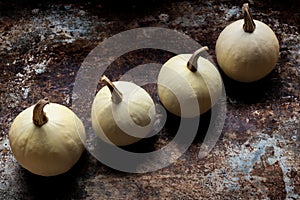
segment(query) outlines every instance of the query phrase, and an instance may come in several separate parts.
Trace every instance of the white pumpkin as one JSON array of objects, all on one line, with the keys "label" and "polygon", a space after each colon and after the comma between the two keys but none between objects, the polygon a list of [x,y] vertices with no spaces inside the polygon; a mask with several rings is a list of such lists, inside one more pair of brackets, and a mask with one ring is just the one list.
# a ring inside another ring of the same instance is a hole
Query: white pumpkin
[{"label": "white pumpkin", "polygon": [[257,20],[253,20],[247,4],[243,4],[244,19],[236,21],[227,26],[220,34],[216,43],[216,55],[218,64],[227,76],[237,81],[244,82],[253,82],[261,79],[271,72],[275,66],[279,56],[279,43],[275,34],[267,24]]},{"label": "white pumpkin", "polygon": [[82,122],[70,109],[60,104],[52,103],[45,99],[42,99],[36,104],[22,111],[14,120],[9,131],[9,141],[14,156],[21,166],[35,174],[43,176],[55,176],[67,172],[79,159],[84,149],[83,141],[85,140],[85,130]]},{"label": "white pumpkin", "polygon": [[112,82],[104,75],[101,80],[107,85],[100,89],[96,95],[92,105],[92,126],[96,135],[105,142],[119,146],[124,146],[132,144],[140,140],[148,135],[152,131],[156,113],[155,110],[155,105],[149,94],[141,87],[131,82],[121,81]]},{"label": "white pumpkin", "polygon": [[192,54],[180,54],[171,58],[165,63],[163,65],[159,73],[157,82],[158,86],[158,94],[161,102],[168,111],[178,116],[189,118],[198,116],[203,113],[207,112],[217,101],[220,97],[222,93],[222,79],[216,67],[208,60],[200,56],[201,52],[208,49],[207,47],[203,47]]}]

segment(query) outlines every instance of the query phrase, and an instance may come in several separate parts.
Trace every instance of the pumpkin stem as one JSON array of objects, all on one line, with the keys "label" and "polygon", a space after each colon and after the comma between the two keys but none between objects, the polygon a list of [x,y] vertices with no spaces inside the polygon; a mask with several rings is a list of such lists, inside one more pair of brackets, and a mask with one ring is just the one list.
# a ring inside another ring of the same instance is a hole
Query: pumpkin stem
[{"label": "pumpkin stem", "polygon": [[111,100],[112,98],[113,103],[117,104],[121,102],[122,100],[122,94],[110,80],[104,75],[103,77],[102,75],[101,81],[105,83],[108,87],[112,95]]},{"label": "pumpkin stem", "polygon": [[192,72],[196,72],[198,67],[197,60],[198,62],[198,59],[203,51],[207,51],[208,49],[208,47],[206,46],[203,47],[195,51],[192,55],[187,64],[188,69]]},{"label": "pumpkin stem", "polygon": [[243,28],[245,32],[250,33],[254,32],[254,31],[256,27],[255,23],[254,22],[253,18],[250,12],[248,3],[244,3],[242,8],[244,15],[244,21]]},{"label": "pumpkin stem", "polygon": [[33,112],[33,122],[36,126],[40,127],[44,125],[44,124],[48,122],[48,119],[45,112],[44,113],[43,109],[45,106],[46,105],[50,103],[51,102],[47,99],[49,98],[44,98],[46,99],[42,99],[38,101],[34,107]]}]

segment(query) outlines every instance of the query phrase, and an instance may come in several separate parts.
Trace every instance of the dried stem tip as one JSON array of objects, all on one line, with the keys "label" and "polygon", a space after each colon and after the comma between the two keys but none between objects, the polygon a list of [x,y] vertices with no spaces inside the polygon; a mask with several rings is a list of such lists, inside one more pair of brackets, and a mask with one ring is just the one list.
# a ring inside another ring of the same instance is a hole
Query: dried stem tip
[{"label": "dried stem tip", "polygon": [[253,18],[250,12],[248,3],[244,3],[242,8],[244,15],[244,21],[243,28],[245,32],[250,33],[254,32],[254,31],[256,27],[255,23],[254,22]]},{"label": "dried stem tip", "polygon": [[48,121],[48,119],[45,112],[44,113],[43,109],[46,105],[50,103],[51,102],[47,99],[49,98],[44,98],[46,99],[42,99],[38,101],[34,107],[33,112],[33,122],[36,126],[40,127],[47,123]]},{"label": "dried stem tip", "polygon": [[187,64],[188,69],[192,72],[196,72],[198,68],[198,66],[197,62],[199,57],[200,57],[201,53],[208,50],[208,47],[206,46],[203,47],[195,51],[192,55]]},{"label": "dried stem tip", "polygon": [[106,84],[106,85],[109,89],[112,95],[111,100],[112,98],[113,103],[117,104],[121,102],[122,100],[122,94],[116,87],[106,76],[102,76],[101,81],[102,82]]}]

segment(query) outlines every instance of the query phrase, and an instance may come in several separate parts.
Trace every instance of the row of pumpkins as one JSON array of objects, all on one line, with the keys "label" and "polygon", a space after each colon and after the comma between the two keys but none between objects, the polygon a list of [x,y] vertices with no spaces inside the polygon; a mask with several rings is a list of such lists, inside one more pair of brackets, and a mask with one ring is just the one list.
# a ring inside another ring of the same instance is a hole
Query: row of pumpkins
[{"label": "row of pumpkins", "polygon": [[[32,106],[21,112],[14,120],[9,131],[9,140],[12,151],[17,161],[25,168],[31,172],[43,176],[52,176],[64,173],[70,169],[79,159],[84,149],[82,141],[85,137],[85,129],[80,119],[68,108],[62,105],[50,102],[46,99],[42,99]],[[101,80],[107,84],[96,95],[92,107],[92,125],[95,133],[106,142],[119,146],[129,145],[136,142],[145,136],[151,131],[156,113],[153,100],[145,90],[133,83],[121,81],[112,82],[104,75]],[[158,76],[158,95],[163,105],[170,113],[187,118],[197,116],[209,110],[219,98],[222,92],[222,80],[218,70],[210,61],[200,56],[201,52],[205,51],[208,47],[204,47],[191,54],[180,54],[169,59],[162,67]],[[259,80],[272,71],[279,57],[279,44],[274,32],[265,24],[252,18],[247,4],[243,5],[244,18],[228,25],[220,34],[216,43],[216,56],[219,65],[226,75],[237,81],[248,82]],[[130,131],[137,137],[125,133]],[[195,102],[199,103],[195,109]]]}]

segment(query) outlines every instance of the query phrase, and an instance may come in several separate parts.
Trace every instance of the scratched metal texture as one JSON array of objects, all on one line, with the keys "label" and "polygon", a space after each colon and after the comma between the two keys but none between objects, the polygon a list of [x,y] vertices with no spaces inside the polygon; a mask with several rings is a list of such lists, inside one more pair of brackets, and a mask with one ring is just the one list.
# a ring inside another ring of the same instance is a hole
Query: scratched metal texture
[{"label": "scratched metal texture", "polygon": [[[187,199],[300,199],[300,127],[299,123],[300,109],[300,40],[299,30],[300,18],[299,1],[249,1],[254,18],[263,21],[273,29],[280,42],[280,58],[273,72],[263,80],[250,84],[243,84],[232,81],[222,74],[227,94],[227,109],[225,125],[218,143],[205,159],[196,159],[204,136],[201,131],[186,153],[169,167],[154,172],[143,174],[130,174],[117,171],[105,166],[88,153],[84,152],[80,161],[67,173],[59,176],[47,178],[34,175],[20,167],[12,154],[8,138],[9,127],[16,115],[39,99],[46,96],[55,102],[71,107],[71,95],[76,73],[84,59],[90,51],[105,39],[123,31],[135,28],[152,26],[168,28],[180,31],[203,45],[208,45],[211,57],[216,62],[214,50],[216,39],[224,27],[234,21],[241,18],[241,9],[242,1],[213,0],[209,1],[150,1],[146,3],[135,1],[77,1],[73,3],[58,1],[43,2],[30,0],[20,2],[14,1],[0,1],[0,164],[0,199]],[[107,70],[107,75],[116,81],[122,73],[134,66],[154,61],[163,63],[173,55],[167,52],[146,49],[131,52],[117,59]],[[140,152],[163,147],[172,139],[174,130],[173,124],[179,120],[171,116],[163,130],[153,139],[145,141],[128,148]],[[144,87],[157,100],[155,84]]]}]

